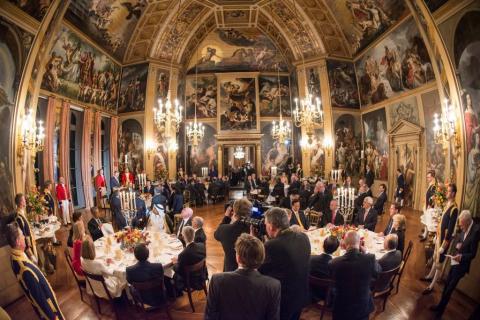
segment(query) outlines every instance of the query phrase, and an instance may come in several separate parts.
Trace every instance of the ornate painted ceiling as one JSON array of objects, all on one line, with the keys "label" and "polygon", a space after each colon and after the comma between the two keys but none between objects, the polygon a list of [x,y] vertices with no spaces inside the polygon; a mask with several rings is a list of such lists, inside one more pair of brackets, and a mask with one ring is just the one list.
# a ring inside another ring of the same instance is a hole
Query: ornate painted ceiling
[{"label": "ornate painted ceiling", "polygon": [[125,63],[140,61],[149,58],[178,63],[187,64],[195,50],[208,34],[217,29],[240,28],[257,28],[270,39],[288,62],[328,55],[350,58],[353,57],[408,13],[403,0],[386,1],[382,0],[77,0],[71,2],[66,18],[95,41],[114,57]]}]

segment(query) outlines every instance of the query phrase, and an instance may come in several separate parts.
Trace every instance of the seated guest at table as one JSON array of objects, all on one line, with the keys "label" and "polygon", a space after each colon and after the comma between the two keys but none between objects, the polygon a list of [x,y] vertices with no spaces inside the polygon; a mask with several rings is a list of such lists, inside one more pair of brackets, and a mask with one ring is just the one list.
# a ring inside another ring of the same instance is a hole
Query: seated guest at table
[{"label": "seated guest at table", "polygon": [[[175,263],[174,270],[175,271],[174,280],[178,294],[184,289],[186,283],[185,280],[186,278],[185,267],[193,265],[205,259],[206,257],[206,250],[203,243],[194,243],[195,230],[190,226],[185,226],[182,230],[182,237],[186,244],[184,249],[178,256],[173,258],[171,262]],[[198,289],[202,288],[202,283],[207,279],[207,271],[206,269],[199,272],[190,274],[190,286],[195,289]]]},{"label": "seated guest at table", "polygon": [[244,188],[246,193],[249,194],[254,190],[253,181],[252,183],[252,178],[251,176],[247,176],[247,179],[244,184]]},{"label": "seated guest at table", "polygon": [[74,224],[72,228],[73,232],[73,246],[72,265],[74,270],[77,275],[82,276],[83,276],[83,272],[81,266],[81,255],[82,243],[85,238],[85,229],[84,225],[82,221],[79,221]]},{"label": "seated guest at table", "polygon": [[167,216],[166,216],[164,207],[159,204],[155,204],[152,209],[148,211],[147,229],[152,232],[162,232],[171,233],[171,229],[166,220]]},{"label": "seated guest at table", "polygon": [[203,229],[204,220],[202,217],[196,216],[192,218],[192,227],[194,228],[195,234],[194,238],[194,242],[206,244],[206,235]]},{"label": "seated guest at table", "polygon": [[[134,255],[138,262],[134,265],[130,266],[126,268],[126,278],[128,283],[138,282],[143,283],[155,281],[164,281],[164,271],[161,263],[152,263],[148,261],[149,253],[148,247],[144,244],[137,244],[134,249]],[[160,306],[165,300],[164,292],[160,292],[154,289],[141,291],[142,302],[150,306]]]},{"label": "seated guest at table", "polygon": [[292,208],[291,206],[292,214],[290,221],[290,226],[293,225],[298,225],[304,230],[308,230],[310,226],[309,220],[308,220],[303,211],[300,210],[300,200],[295,198],[292,202]]},{"label": "seated guest at table", "polygon": [[299,200],[300,197],[298,193],[293,192],[287,197],[283,198],[280,202],[279,207],[284,208],[291,209],[293,200]]},{"label": "seated guest at table", "polygon": [[384,239],[384,248],[386,252],[378,261],[378,262],[382,269],[382,271],[389,271],[398,267],[402,260],[402,255],[401,251],[397,250],[398,240],[398,236],[395,234],[388,234]]},{"label": "seated guest at table", "polygon": [[258,189],[259,187],[259,182],[258,178],[257,178],[255,173],[252,173],[251,176],[251,181],[253,188],[254,189]]},{"label": "seated guest at table", "polygon": [[152,207],[154,206],[152,205],[158,204],[162,205],[165,209],[167,206],[167,199],[163,194],[163,185],[157,185],[154,189],[154,195],[151,202]]},{"label": "seated guest at table", "polygon": [[[74,211],[72,218],[73,224],[74,224],[81,220],[83,223],[82,216],[82,211],[76,210],[78,211]],[[70,228],[69,230],[69,234],[67,240],[67,245],[69,248],[73,248],[73,228]]]},{"label": "seated guest at table", "polygon": [[271,193],[272,198],[273,197],[280,203],[283,198],[285,197],[285,193],[284,184],[279,176],[275,180],[275,184]]},{"label": "seated guest at table", "polygon": [[[49,319],[62,320],[64,319],[54,292],[48,281],[40,269],[25,254],[26,245],[24,235],[16,222],[12,222],[6,226],[5,234],[7,242],[11,248],[11,265],[13,272],[26,296],[30,302],[39,319],[45,320]],[[23,318],[20,314],[18,318]]]},{"label": "seated guest at table", "polygon": [[386,189],[387,189],[385,184],[381,184],[379,188],[379,193],[375,202],[374,207],[378,214],[382,215],[384,210],[384,205],[387,200],[387,198]]},{"label": "seated guest at table", "polygon": [[311,196],[309,200],[308,207],[316,211],[321,213],[325,213],[328,207],[331,197],[326,191],[325,185],[322,181],[318,181],[315,186],[314,192]]},{"label": "seated guest at table", "polygon": [[373,279],[376,278],[381,269],[375,259],[375,255],[363,253],[365,249],[360,247],[360,235],[355,231],[352,230],[347,232],[342,245],[346,251],[344,255],[331,260],[329,264],[329,268],[331,276],[335,283],[335,295],[333,311],[333,319],[368,319],[370,313],[374,310],[374,306],[370,288]]},{"label": "seated guest at table", "polygon": [[383,232],[381,232],[377,235],[381,236],[385,236],[393,232],[393,217],[400,212],[401,208],[399,204],[397,203],[392,203],[389,207],[389,220]]},{"label": "seated guest at table", "polygon": [[376,226],[377,220],[377,212],[372,207],[373,203],[373,199],[370,197],[366,197],[364,200],[363,204],[363,208],[359,212],[355,218],[354,223],[357,226],[362,226],[366,229],[371,230],[369,231],[374,231]]},{"label": "seated guest at table", "polygon": [[398,238],[398,242],[397,249],[403,253],[404,249],[405,240],[406,224],[406,219],[404,215],[400,214],[395,214],[392,219],[393,221],[391,234],[396,234]]},{"label": "seated guest at table", "polygon": [[[328,236],[324,241],[323,245],[324,253],[318,255],[314,255],[310,257],[310,275],[322,279],[329,279],[330,277],[329,262],[333,259],[333,254],[338,248],[340,244],[338,238],[334,236]],[[311,292],[312,300],[316,301],[325,299],[325,292],[316,288],[312,288]]]},{"label": "seated guest at table", "polygon": [[92,217],[88,223],[88,230],[94,242],[95,241],[104,236],[102,229],[102,224],[106,222],[101,218],[99,216],[99,211],[97,207],[93,207],[90,209],[92,216]]},{"label": "seated guest at table", "polygon": [[[82,243],[81,253],[82,252],[81,266],[83,271],[97,275],[103,275],[107,289],[113,298],[117,298],[121,296],[122,292],[126,285],[126,282],[122,279],[122,275],[118,271],[113,271],[105,266],[104,261],[100,259],[96,260],[96,252],[94,244],[90,237],[87,237]],[[92,279],[88,279],[96,295],[107,300],[108,296],[101,282]],[[93,294],[89,285],[87,285],[87,294]]]},{"label": "seated guest at table", "polygon": [[288,189],[288,193],[290,194],[294,193],[298,194],[299,193],[301,188],[301,184],[296,174],[292,174],[291,179],[291,181]]},{"label": "seated guest at table", "polygon": [[192,221],[193,211],[191,208],[187,207],[183,209],[181,213],[182,220],[175,231],[175,235],[176,234],[178,239],[185,245],[185,243],[182,235],[182,231],[185,226],[192,226]]},{"label": "seated guest at table", "polygon": [[115,170],[113,174],[110,178],[110,190],[112,190],[120,188],[121,184],[120,186],[119,174],[118,170]]},{"label": "seated guest at table", "polygon": [[440,302],[435,306],[430,307],[431,310],[435,312],[436,318],[440,319],[450,299],[450,298],[458,283],[470,270],[470,266],[476,255],[480,238],[480,226],[473,221],[472,216],[469,210],[463,210],[458,218],[458,224],[461,231],[456,235],[452,245],[454,249],[452,253],[453,258],[450,258],[458,263],[458,264],[452,266],[449,272],[442,294]]},{"label": "seated guest at table", "polygon": [[135,228],[142,229],[146,227],[147,221],[147,210],[145,202],[145,200],[140,197],[140,193],[138,191],[134,193],[136,194],[135,200],[136,210],[136,214],[132,222],[132,226]]},{"label": "seated guest at table", "polygon": [[152,198],[154,195],[154,188],[151,182],[151,180],[147,180],[145,185],[142,191],[143,193],[147,193],[151,194]]},{"label": "seated guest at table", "polygon": [[261,320],[265,319],[280,320],[280,308],[281,286],[279,281],[270,277],[260,274],[257,270],[263,262],[265,257],[265,250],[261,241],[252,235],[246,234],[242,234],[237,240],[235,245],[236,257],[239,268],[232,272],[217,273],[213,275],[209,285],[209,291],[205,313],[205,320],[228,319],[232,316],[239,320]]},{"label": "seated guest at table", "polygon": [[329,208],[323,215],[320,219],[318,223],[320,226],[324,227],[330,224],[335,226],[344,225],[344,218],[342,214],[338,211],[338,200],[334,199],[330,201]]},{"label": "seated guest at table", "polygon": [[117,190],[113,192],[113,196],[112,196],[110,205],[114,219],[115,219],[117,229],[120,230],[124,229],[127,225],[127,221],[126,218],[122,212],[121,207],[121,203],[119,193],[119,191]]},{"label": "seated guest at table", "polygon": [[312,194],[310,183],[309,184],[308,180],[304,179],[302,182],[302,184],[299,192],[301,204],[301,209],[303,210],[307,209],[308,205],[308,201],[310,197]]},{"label": "seated guest at table", "polygon": [[344,179],[343,187],[345,188],[349,188],[354,187],[353,185],[351,176],[346,176],[345,181]]},{"label": "seated guest at table", "polygon": [[248,227],[239,221],[240,218],[249,217],[252,210],[252,203],[245,198],[237,200],[231,205],[227,207],[224,217],[214,233],[214,236],[216,240],[221,242],[224,253],[224,265],[223,272],[236,270],[238,266],[235,257],[235,253],[234,246],[237,239],[243,232],[247,233],[250,231]]},{"label": "seated guest at table", "polygon": [[304,233],[291,231],[287,213],[284,209],[276,207],[269,210],[265,213],[265,218],[266,230],[270,240],[265,242],[265,251],[266,255],[265,260],[259,270],[262,274],[273,277],[280,281],[281,285],[281,312],[280,319],[299,319],[302,309],[308,302],[308,286],[309,264],[310,255],[311,251],[309,239]]}]

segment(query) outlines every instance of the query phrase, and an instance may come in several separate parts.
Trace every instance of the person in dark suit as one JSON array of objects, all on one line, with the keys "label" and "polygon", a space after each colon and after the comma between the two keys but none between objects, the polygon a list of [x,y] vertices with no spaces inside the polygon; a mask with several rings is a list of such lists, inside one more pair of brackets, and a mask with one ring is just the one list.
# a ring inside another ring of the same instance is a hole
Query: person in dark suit
[{"label": "person in dark suit", "polygon": [[196,216],[192,218],[192,227],[193,227],[195,231],[194,242],[198,243],[202,243],[206,245],[206,235],[203,229],[203,227],[204,221],[202,217]]},{"label": "person in dark suit", "polygon": [[436,316],[439,320],[448,304],[450,298],[458,283],[470,270],[470,266],[477,253],[478,243],[480,239],[480,225],[474,223],[472,216],[469,210],[463,210],[458,219],[461,232],[457,234],[456,238],[453,244],[454,251],[452,260],[458,263],[454,265],[453,263],[447,278],[442,294],[440,302],[436,306],[432,306],[431,310],[435,312]]},{"label": "person in dark suit", "polygon": [[393,232],[393,217],[400,212],[401,208],[399,204],[397,203],[392,203],[389,208],[389,220],[384,230],[384,231],[379,233],[379,236],[386,236]]},{"label": "person in dark suit", "polygon": [[[310,257],[310,275],[322,279],[329,279],[330,277],[329,262],[333,259],[333,254],[338,248],[340,243],[337,237],[333,236],[328,236],[324,241],[323,245],[324,253],[319,255],[315,255]],[[326,293],[316,288],[311,288],[311,297],[313,302],[325,299]]]},{"label": "person in dark suit", "polygon": [[6,239],[11,248],[11,265],[13,273],[17,279],[26,296],[30,302],[39,319],[45,320],[50,319],[61,320],[65,319],[61,311],[54,292],[47,279],[39,268],[25,254],[26,245],[23,233],[19,226],[16,222],[12,222],[6,226]]},{"label": "person in dark suit", "polygon": [[[195,230],[190,226],[185,226],[182,230],[182,237],[185,241],[186,245],[183,251],[176,257],[171,260],[175,264],[173,268],[175,272],[174,277],[175,286],[179,295],[184,288],[186,283],[186,278],[185,267],[198,263],[206,258],[206,250],[203,243],[195,243],[194,238]],[[195,289],[202,289],[202,283],[206,281],[207,275],[207,271],[206,269],[196,273],[190,273],[190,286]]]},{"label": "person in dark suit", "polygon": [[331,198],[330,194],[327,193],[325,189],[325,184],[320,181],[316,183],[315,187],[314,192],[311,196],[308,203],[308,207],[316,211],[321,213],[325,213],[329,205],[330,200]]},{"label": "person in dark suit", "polygon": [[163,185],[157,185],[154,190],[155,194],[152,199],[151,204],[151,208],[153,208],[153,205],[157,204],[162,205],[165,209],[167,206],[167,198],[163,193]]},{"label": "person in dark suit", "polygon": [[121,203],[118,189],[117,188],[114,192],[113,190],[113,196],[112,196],[110,205],[116,224],[117,228],[120,230],[124,229],[127,225],[127,221],[125,216],[124,215],[121,210]]},{"label": "person in dark suit", "polygon": [[280,202],[279,207],[287,209],[292,209],[292,204],[293,200],[298,199],[299,199],[299,195],[296,193],[292,193],[287,197],[283,198]]},{"label": "person in dark suit", "polygon": [[110,191],[111,189],[113,194],[114,188],[119,189],[121,185],[120,186],[119,174],[118,170],[115,170],[113,175],[110,178]]},{"label": "person in dark suit", "polygon": [[261,274],[257,270],[263,262],[265,257],[265,250],[261,241],[252,235],[247,234],[243,234],[238,237],[235,245],[236,257],[239,268],[232,272],[217,273],[213,275],[209,285],[209,290],[205,315],[205,320],[217,320],[234,318],[240,320],[280,320],[281,283],[275,279]]},{"label": "person in dark suit", "polygon": [[364,228],[369,230],[371,231],[375,231],[375,229],[377,221],[377,212],[372,207],[373,203],[373,199],[371,197],[367,197],[364,199],[362,211],[361,209],[358,214],[355,218],[354,224],[357,226],[364,226]]},{"label": "person in dark suit", "polygon": [[437,182],[435,176],[435,171],[431,170],[430,172],[429,170],[426,176],[428,184],[428,186],[425,197],[425,205],[427,209],[429,208],[433,208],[434,206],[434,196],[437,188],[436,186]]},{"label": "person in dark suit", "polygon": [[310,226],[310,223],[308,219],[305,215],[303,211],[300,210],[300,199],[296,199],[292,201],[292,207],[291,209],[292,213],[290,221],[290,226],[294,225],[298,225],[304,230],[308,230]]},{"label": "person in dark suit", "polygon": [[247,195],[248,194],[252,191],[254,190],[253,181],[252,183],[252,178],[249,174],[249,176],[247,176],[247,179],[244,184],[244,188]]},{"label": "person in dark suit", "polygon": [[395,201],[401,204],[403,203],[405,188],[405,178],[400,168],[398,168],[397,171],[397,186],[395,194]]},{"label": "person in dark suit", "polygon": [[329,224],[335,225],[336,226],[343,225],[344,223],[344,218],[342,214],[338,211],[338,200],[334,199],[330,201],[329,208],[321,218],[321,220],[319,220],[319,226],[323,227]]},{"label": "person in dark suit", "polygon": [[259,269],[261,273],[279,280],[281,284],[281,304],[280,319],[289,320],[294,320],[299,319],[302,309],[308,302],[308,287],[309,264],[311,249],[309,239],[303,232],[295,232],[289,229],[290,226],[288,216],[285,210],[277,207],[269,209],[265,214],[265,219],[266,231],[270,239],[265,242],[265,248],[266,256],[265,261]]},{"label": "person in dark suit", "polygon": [[251,182],[254,189],[259,189],[260,187],[260,182],[258,178],[257,178],[255,173],[252,173],[251,176],[252,177]]},{"label": "person in dark suit", "polygon": [[178,224],[176,228],[175,233],[176,234],[178,239],[182,242],[183,245],[185,245],[182,232],[183,228],[187,226],[192,226],[192,221],[193,211],[191,208],[187,207],[183,209],[181,213],[182,221]]},{"label": "person in dark suit", "polygon": [[[53,184],[52,181],[48,180],[46,182],[45,180],[44,191],[44,199],[46,203],[46,207],[48,211],[48,215],[51,216],[55,216],[56,215],[55,208],[55,200],[52,194],[52,188]],[[56,236],[54,235],[52,241],[53,239],[53,245],[57,246],[61,246],[61,241],[57,240]]]},{"label": "person in dark suit", "polygon": [[299,193],[300,195],[301,205],[301,209],[303,210],[307,209],[308,205],[308,201],[310,197],[312,194],[310,183],[306,179],[302,181],[302,185]]},{"label": "person in dark suit", "polygon": [[360,235],[355,231],[351,230],[346,233],[343,244],[346,251],[344,255],[331,260],[329,264],[329,269],[331,276],[335,283],[335,296],[333,310],[333,319],[346,319],[367,320],[370,313],[374,310],[374,306],[370,288],[372,280],[376,278],[381,270],[381,268],[375,259],[375,255],[363,253],[365,248],[360,247]]},{"label": "person in dark suit", "polygon": [[238,220],[241,218],[250,216],[252,210],[252,206],[251,202],[244,198],[234,201],[233,206],[228,206],[223,219],[214,233],[214,236],[216,240],[221,242],[224,253],[224,272],[236,270],[238,266],[235,257],[235,252],[234,245],[240,234],[249,232],[249,228]]},{"label": "person in dark suit", "polygon": [[101,218],[99,218],[99,212],[97,207],[93,207],[89,210],[91,211],[92,217],[88,223],[87,227],[90,234],[94,242],[95,241],[103,237],[104,235],[101,229],[102,225],[102,224],[106,222]]},{"label": "person in dark suit", "polygon": [[373,185],[375,177],[370,165],[367,165],[366,169],[365,178],[365,182],[369,189]]},{"label": "person in dark suit", "polygon": [[387,195],[386,193],[387,189],[386,185],[382,183],[379,188],[379,195],[378,195],[374,205],[373,207],[376,211],[378,214],[382,215],[384,211],[384,204],[386,203],[387,199]]},{"label": "person in dark suit", "polygon": [[400,264],[402,260],[402,255],[401,251],[397,250],[398,240],[398,236],[395,234],[388,234],[384,239],[384,248],[386,252],[378,261],[378,262],[382,269],[382,271],[388,271],[397,268]]},{"label": "person in dark suit", "polygon": [[[128,283],[137,282],[141,283],[159,280],[164,281],[164,271],[161,263],[151,263],[148,261],[149,253],[148,247],[144,244],[137,244],[134,249],[134,255],[138,262],[134,265],[130,266],[126,268],[126,278]],[[141,297],[144,303],[153,306],[160,306],[165,300],[164,292],[158,292],[158,290],[150,290],[141,292]]]},{"label": "person in dark suit", "polygon": [[136,208],[136,213],[135,217],[132,222],[133,227],[137,228],[142,229],[147,226],[147,210],[145,200],[142,199],[139,192],[136,192],[135,202]]},{"label": "person in dark suit", "polygon": [[[172,211],[173,214],[176,214],[181,213],[184,203],[184,199],[183,194],[179,187],[175,186],[174,187],[174,191],[171,196],[171,202],[170,207]],[[173,218],[173,217],[174,216],[170,217]]]},{"label": "person in dark suit", "polygon": [[284,185],[281,180],[280,177],[276,177],[276,182],[273,189],[270,195],[279,201],[276,203],[280,203],[285,196],[285,192]]},{"label": "person in dark suit", "polygon": [[297,194],[299,193],[301,188],[301,184],[296,174],[292,174],[291,179],[291,181],[288,189],[288,193],[290,194],[294,193]]},{"label": "person in dark suit", "polygon": [[142,193],[150,193],[153,198],[154,195],[154,188],[152,184],[151,185],[151,180],[147,180],[145,185],[142,191],[144,192]]}]

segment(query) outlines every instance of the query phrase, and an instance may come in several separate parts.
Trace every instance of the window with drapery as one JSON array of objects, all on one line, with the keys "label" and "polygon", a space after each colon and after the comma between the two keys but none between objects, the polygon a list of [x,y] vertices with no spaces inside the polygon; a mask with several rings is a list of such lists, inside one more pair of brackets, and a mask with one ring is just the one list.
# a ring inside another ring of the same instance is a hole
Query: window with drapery
[{"label": "window with drapery", "polygon": [[81,164],[82,166],[81,149],[82,145],[83,123],[83,111],[71,109],[70,115],[69,138],[69,159],[70,181],[71,194],[74,207],[85,207],[85,200],[83,188]]}]

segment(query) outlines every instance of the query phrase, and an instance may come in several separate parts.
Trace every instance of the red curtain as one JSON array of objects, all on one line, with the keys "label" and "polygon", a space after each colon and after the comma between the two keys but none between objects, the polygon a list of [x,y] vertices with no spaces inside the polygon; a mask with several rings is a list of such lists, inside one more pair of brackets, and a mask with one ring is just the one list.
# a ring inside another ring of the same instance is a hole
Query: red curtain
[{"label": "red curtain", "polygon": [[62,104],[61,120],[60,133],[59,158],[60,176],[64,177],[66,185],[68,185],[70,191],[71,189],[70,182],[69,159],[69,135],[70,113],[70,104],[64,101]]},{"label": "red curtain", "polygon": [[53,147],[54,140],[53,139],[55,127],[55,118],[56,114],[55,105],[55,97],[49,97],[48,102],[45,123],[45,142],[43,154],[43,174],[45,181],[48,180],[53,181],[54,174]]},{"label": "red curtain", "polygon": [[101,114],[100,112],[96,112],[94,116],[95,117],[94,126],[94,136],[93,157],[93,162],[95,174],[96,175],[97,170],[101,169],[102,168],[101,153],[101,138],[102,140],[101,133]]},{"label": "red curtain", "polygon": [[113,117],[111,118],[110,127],[110,155],[111,173],[112,177],[115,170],[118,170],[118,147],[117,143],[118,137],[118,117]]},{"label": "red curtain", "polygon": [[92,193],[93,184],[92,181],[92,174],[91,170],[92,166],[91,159],[91,145],[92,147],[91,139],[91,135],[93,120],[93,112],[87,108],[84,113],[83,130],[82,138],[81,159],[82,157],[81,166],[83,184],[83,188],[85,200],[85,205],[86,209],[90,209],[94,205]]}]

